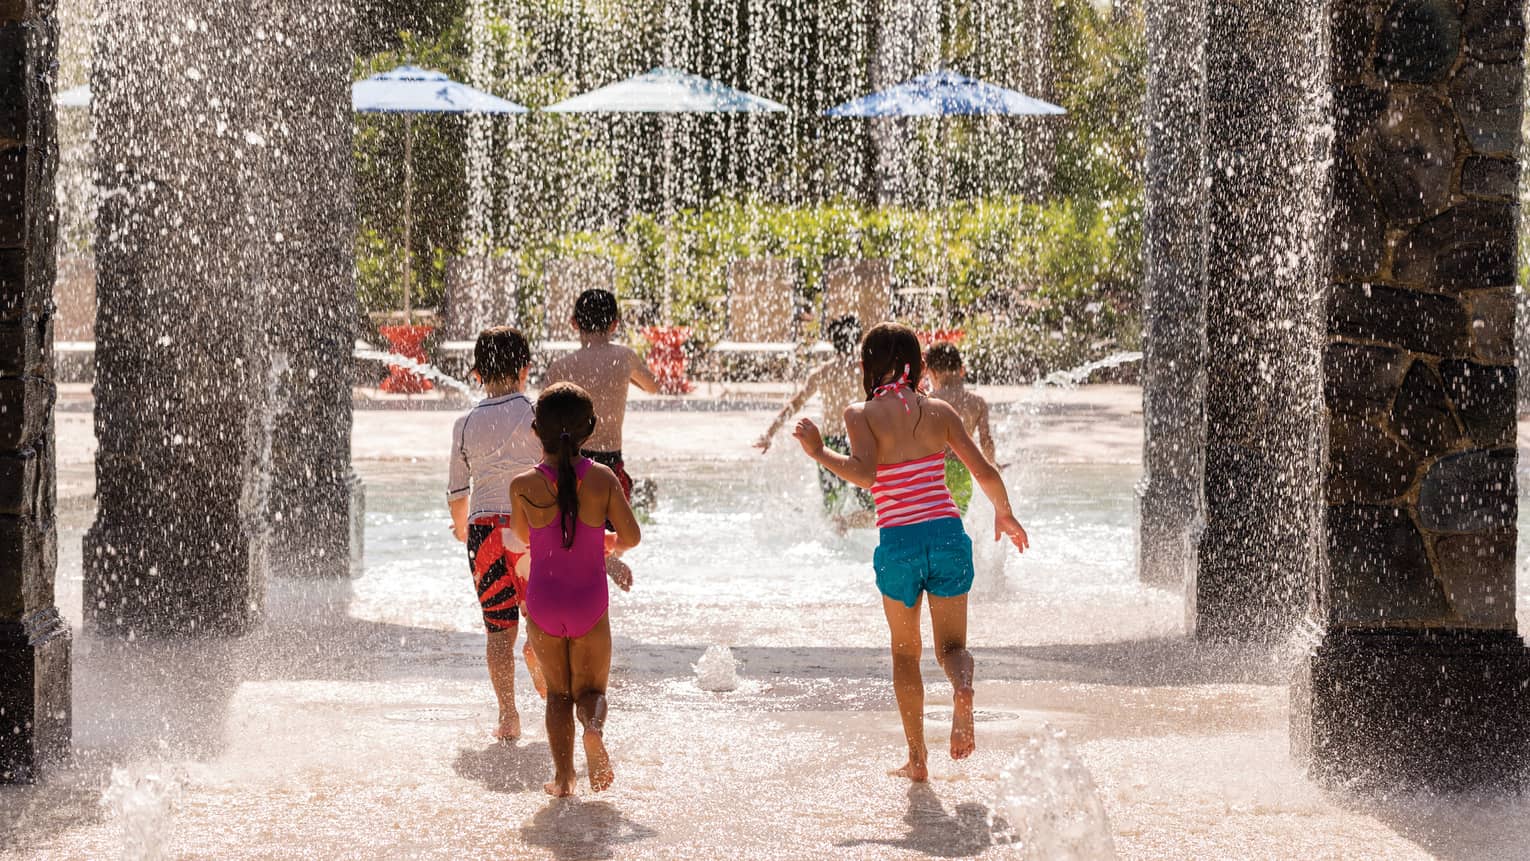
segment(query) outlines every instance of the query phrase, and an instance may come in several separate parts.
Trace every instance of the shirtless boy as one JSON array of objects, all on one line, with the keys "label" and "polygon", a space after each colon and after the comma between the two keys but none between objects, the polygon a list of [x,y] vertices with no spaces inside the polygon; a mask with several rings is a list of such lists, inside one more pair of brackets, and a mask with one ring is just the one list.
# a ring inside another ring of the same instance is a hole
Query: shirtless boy
[{"label": "shirtless boy", "polygon": [[[965,371],[961,354],[955,346],[949,343],[937,343],[927,351],[925,362],[934,384],[929,396],[946,402],[955,409],[969,435],[979,442],[983,454],[991,464],[995,461],[995,445],[991,431],[989,405],[985,399],[965,388]],[[961,512],[965,515],[973,493],[972,476],[965,466],[948,451],[946,462],[947,484]]]},{"label": "shirtless boy", "polygon": [[[775,435],[788,420],[799,411],[815,393],[821,393],[823,402],[823,435],[826,448],[845,454],[850,450],[843,417],[846,407],[863,400],[862,379],[857,355],[861,334],[861,327],[856,317],[848,315],[831,320],[825,327],[825,332],[834,350],[834,355],[811,371],[800,388],[777,415],[768,429],[753,445],[763,452],[768,451]],[[819,478],[825,509],[841,527],[868,527],[874,523],[872,498],[865,489],[850,485],[826,469],[819,467]]]},{"label": "shirtless boy", "polygon": [[[613,293],[602,288],[583,291],[576,301],[571,321],[580,335],[581,348],[550,363],[546,375],[546,386],[565,381],[578,386],[591,396],[598,421],[594,432],[583,445],[582,455],[609,468],[617,477],[627,498],[631,498],[633,482],[623,466],[623,428],[630,384],[648,393],[658,393],[658,382],[635,350],[612,341],[621,321],[617,300]],[[607,558],[613,580],[624,589],[630,588],[631,574],[614,554]]]}]

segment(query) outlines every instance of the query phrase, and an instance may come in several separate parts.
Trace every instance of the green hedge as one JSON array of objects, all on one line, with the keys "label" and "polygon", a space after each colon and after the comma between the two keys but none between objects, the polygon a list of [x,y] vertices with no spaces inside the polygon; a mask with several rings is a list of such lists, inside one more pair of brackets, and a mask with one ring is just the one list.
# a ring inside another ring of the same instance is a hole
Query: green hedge
[{"label": "green hedge", "polygon": [[[803,207],[767,206],[732,200],[705,210],[680,212],[668,221],[637,215],[620,230],[566,234],[507,253],[518,257],[521,276],[519,303],[525,319],[538,319],[545,263],[553,257],[595,256],[614,262],[618,295],[660,309],[669,276],[670,319],[695,328],[700,347],[724,337],[727,265],[733,260],[766,256],[796,258],[802,270],[802,300],[811,307],[820,296],[823,264],[834,258],[887,259],[893,268],[895,286],[945,287],[953,323],[967,330],[974,375],[993,380],[1023,379],[1074,365],[1114,350],[1135,348],[1139,336],[1138,279],[1141,210],[1136,198],[1096,204],[1065,200],[1044,204],[1004,201],[959,204],[933,211],[832,204]],[[398,256],[378,235],[364,233],[358,268],[362,293],[370,301],[387,301],[397,274]],[[442,257],[418,262],[421,307],[439,299]]]}]

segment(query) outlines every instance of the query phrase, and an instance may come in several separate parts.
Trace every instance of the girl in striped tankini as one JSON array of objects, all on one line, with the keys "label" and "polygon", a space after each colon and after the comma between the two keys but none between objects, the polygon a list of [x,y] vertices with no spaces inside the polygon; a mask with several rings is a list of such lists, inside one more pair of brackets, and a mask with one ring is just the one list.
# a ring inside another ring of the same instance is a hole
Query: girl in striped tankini
[{"label": "girl in striped tankini", "polygon": [[929,777],[923,729],[923,686],[919,666],[921,647],[919,604],[927,592],[938,660],[953,686],[954,703],[950,750],[953,759],[964,759],[975,750],[973,719],[973,660],[966,647],[967,596],[973,581],[972,546],[945,481],[945,459],[948,448],[964,464],[995,507],[995,541],[1007,536],[1022,553],[1028,545],[1026,533],[1014,516],[998,469],[977,447],[956,411],[947,403],[918,393],[923,366],[920,344],[912,329],[897,323],[883,323],[869,330],[861,344],[863,383],[868,401],[848,407],[844,415],[851,453],[847,456],[826,448],[818,428],[807,418],[798,423],[794,435],[811,458],[850,483],[872,490],[881,537],[872,562],[892,637],[893,681],[908,748],[908,762],[890,773],[921,782]]}]

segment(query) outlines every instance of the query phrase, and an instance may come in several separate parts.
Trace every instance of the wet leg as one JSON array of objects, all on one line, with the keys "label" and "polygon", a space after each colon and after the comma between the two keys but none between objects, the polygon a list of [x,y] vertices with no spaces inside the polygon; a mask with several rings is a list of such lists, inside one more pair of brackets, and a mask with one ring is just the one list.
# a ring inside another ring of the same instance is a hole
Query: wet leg
[{"label": "wet leg", "polygon": [[[547,686],[528,631],[527,638],[523,650],[523,655],[528,673],[539,696],[545,700],[547,696]],[[529,553],[521,556],[516,560],[515,574],[518,580],[517,588],[524,590],[529,574],[530,564]],[[524,606],[521,606],[521,616],[525,617]]]},{"label": "wet leg", "polygon": [[528,632],[528,636],[523,648],[523,655],[527,669],[532,681],[533,685],[539,696],[545,700],[547,696],[547,685]]},{"label": "wet leg", "polygon": [[906,777],[917,782],[928,780],[927,751],[924,739],[923,722],[924,693],[920,668],[921,638],[918,601],[913,608],[906,607],[902,602],[883,596],[883,605],[891,636],[894,689],[908,748],[908,759],[904,766],[889,772],[892,776]]},{"label": "wet leg", "polygon": [[577,717],[584,729],[583,742],[587,760],[587,770],[592,789],[598,793],[608,788],[614,780],[614,773],[603,739],[603,732],[607,709],[606,693],[611,659],[611,639],[608,617],[604,616],[586,636],[571,641],[570,662]]},{"label": "wet leg", "polygon": [[514,647],[518,626],[513,625],[506,628],[489,632],[486,638],[486,660],[491,681],[498,703],[498,723],[493,737],[504,740],[514,740],[521,736],[521,723],[515,701],[514,676]]},{"label": "wet leg", "polygon": [[959,760],[970,756],[975,749],[974,708],[974,661],[967,647],[967,595],[945,598],[931,595],[929,599],[932,626],[939,662],[952,685],[954,703],[950,750],[952,758]]},{"label": "wet leg", "polygon": [[574,795],[576,783],[573,756],[574,728],[572,678],[569,668],[569,640],[545,634],[528,620],[528,632],[548,687],[545,723],[555,772],[554,779],[543,786],[548,794],[558,797]]}]

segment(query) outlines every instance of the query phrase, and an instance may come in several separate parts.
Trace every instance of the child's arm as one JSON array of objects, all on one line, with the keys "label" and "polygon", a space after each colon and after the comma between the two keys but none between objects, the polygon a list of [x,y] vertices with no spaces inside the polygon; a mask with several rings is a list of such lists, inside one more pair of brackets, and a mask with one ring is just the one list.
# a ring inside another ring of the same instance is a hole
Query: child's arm
[{"label": "child's arm", "polygon": [[469,497],[465,496],[448,499],[448,506],[452,522],[452,531],[458,541],[465,543],[467,539]]},{"label": "child's arm", "polygon": [[453,426],[452,447],[449,457],[447,498],[453,534],[459,542],[467,542],[467,518],[469,511],[471,484],[471,471],[466,455],[462,437],[465,427],[465,418],[458,418]]},{"label": "child's arm", "polygon": [[811,420],[805,418],[799,421],[793,434],[808,455],[828,470],[854,485],[868,489],[874,484],[876,476],[875,439],[858,405],[852,405],[845,410],[844,417],[851,453],[847,456],[825,448],[820,431]]},{"label": "child's arm", "polygon": [[648,394],[654,394],[659,392],[659,383],[641,357],[635,351],[631,351],[631,368],[629,382]]},{"label": "child's arm", "polygon": [[995,443],[992,432],[990,421],[990,409],[988,403],[984,398],[978,397],[979,411],[976,427],[977,436],[981,437],[981,445],[983,454],[990,462],[997,463]]},{"label": "child's arm", "polygon": [[607,491],[608,495],[606,518],[615,530],[614,543],[608,535],[608,549],[620,552],[637,546],[641,539],[640,526],[618,480],[608,471]]},{"label": "child's arm", "polygon": [[978,447],[966,430],[959,415],[946,404],[940,414],[946,422],[948,447],[967,467],[975,480],[995,507],[995,541],[1006,535],[1022,553],[1028,546],[1028,538],[1022,526],[1014,516],[1003,480],[996,466]]},{"label": "child's arm", "polygon": [[523,546],[529,546],[530,526],[526,511],[527,506],[525,494],[528,489],[528,479],[535,473],[527,473],[513,479],[511,483],[512,507],[511,528],[512,532]]},{"label": "child's arm", "polygon": [[774,436],[789,418],[801,410],[808,400],[818,390],[824,369],[820,367],[809,374],[802,386],[776,416],[768,429],[753,445],[764,453],[769,450]]}]

